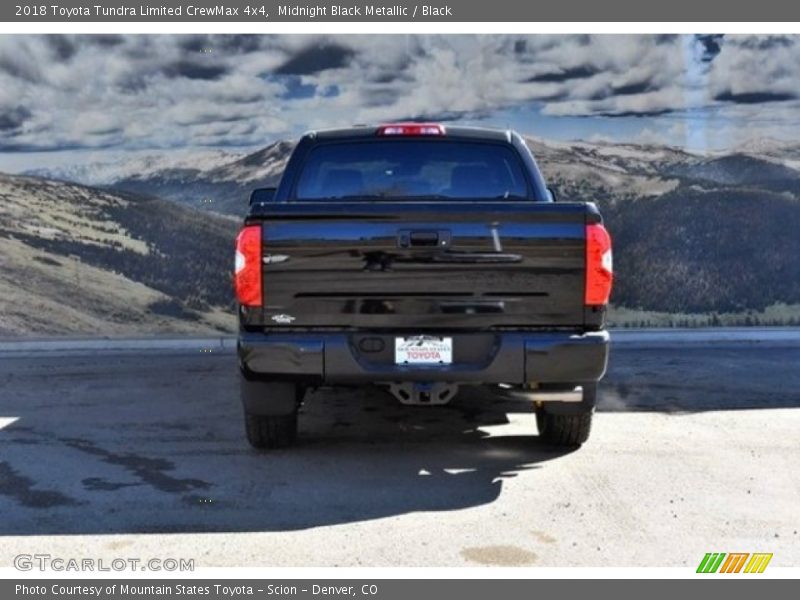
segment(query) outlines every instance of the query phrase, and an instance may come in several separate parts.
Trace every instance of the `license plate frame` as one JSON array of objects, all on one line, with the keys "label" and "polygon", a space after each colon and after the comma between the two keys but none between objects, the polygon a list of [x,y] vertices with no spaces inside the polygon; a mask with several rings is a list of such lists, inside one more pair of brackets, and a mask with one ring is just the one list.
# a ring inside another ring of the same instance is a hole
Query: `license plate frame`
[{"label": "license plate frame", "polygon": [[399,365],[434,366],[452,365],[453,338],[449,336],[416,335],[395,337],[395,364]]}]

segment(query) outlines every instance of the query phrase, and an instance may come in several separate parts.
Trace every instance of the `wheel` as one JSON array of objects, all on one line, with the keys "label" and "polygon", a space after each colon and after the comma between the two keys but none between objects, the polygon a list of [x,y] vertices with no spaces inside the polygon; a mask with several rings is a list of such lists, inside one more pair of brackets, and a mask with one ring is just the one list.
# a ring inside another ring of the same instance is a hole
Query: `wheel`
[{"label": "wheel", "polygon": [[240,392],[244,410],[245,430],[247,439],[251,446],[257,449],[271,449],[291,446],[296,441],[298,426],[298,408],[302,400],[304,388],[293,383],[254,379],[251,374],[242,371],[240,379]]},{"label": "wheel", "polygon": [[536,417],[537,425],[541,439],[547,443],[555,446],[575,448],[580,446],[588,440],[591,431],[596,393],[596,384],[584,385],[584,398],[580,405],[571,407],[566,403],[543,403],[536,411]]},{"label": "wheel", "polygon": [[540,409],[537,413],[537,424],[541,438],[549,444],[566,447],[578,447],[587,441],[590,434],[593,414],[591,412],[574,415],[564,415],[550,414]]},{"label": "wheel", "polygon": [[260,449],[272,449],[289,447],[296,441],[298,426],[297,410],[290,414],[274,416],[257,415],[245,412],[245,428],[248,441],[253,448]]}]

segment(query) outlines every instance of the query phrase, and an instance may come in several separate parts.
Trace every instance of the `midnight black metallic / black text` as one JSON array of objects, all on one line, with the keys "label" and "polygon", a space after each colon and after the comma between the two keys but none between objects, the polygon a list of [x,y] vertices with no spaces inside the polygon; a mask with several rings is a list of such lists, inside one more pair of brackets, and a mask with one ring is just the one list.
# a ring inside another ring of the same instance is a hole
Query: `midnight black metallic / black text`
[{"label": "midnight black metallic / black text", "polygon": [[435,6],[431,5],[416,5],[412,6],[368,4],[351,6],[310,4],[306,5],[296,4],[286,4],[277,6],[277,13],[279,17],[304,17],[312,19],[320,17],[409,17],[413,18],[420,17],[453,17],[452,7],[448,5]]}]

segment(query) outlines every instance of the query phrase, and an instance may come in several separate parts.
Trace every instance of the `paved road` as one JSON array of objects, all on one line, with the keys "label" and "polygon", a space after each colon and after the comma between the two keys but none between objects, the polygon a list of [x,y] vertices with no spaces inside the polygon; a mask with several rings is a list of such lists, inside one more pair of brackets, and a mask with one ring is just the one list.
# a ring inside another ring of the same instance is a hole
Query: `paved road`
[{"label": "paved road", "polygon": [[591,441],[577,452],[558,452],[539,444],[530,407],[486,390],[467,390],[451,407],[406,409],[376,391],[318,391],[309,398],[302,419],[300,444],[294,449],[261,456],[248,449],[242,435],[233,355],[225,343],[104,351],[60,347],[49,352],[0,350],[0,566],[10,566],[14,554],[44,552],[65,557],[194,557],[198,566],[314,565],[399,565],[694,566],[707,551],[774,551],[773,565],[800,566],[800,343],[785,340],[734,342],[716,339],[683,344],[629,338],[613,348],[612,364]]}]

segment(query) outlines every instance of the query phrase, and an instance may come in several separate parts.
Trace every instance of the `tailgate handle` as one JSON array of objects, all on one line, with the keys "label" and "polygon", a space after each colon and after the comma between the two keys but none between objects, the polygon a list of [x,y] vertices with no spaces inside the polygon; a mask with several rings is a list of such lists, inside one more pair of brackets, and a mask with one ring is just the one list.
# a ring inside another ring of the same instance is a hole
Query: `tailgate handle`
[{"label": "tailgate handle", "polygon": [[398,232],[398,245],[405,248],[410,247],[447,247],[450,245],[451,235],[449,230],[402,230]]}]

